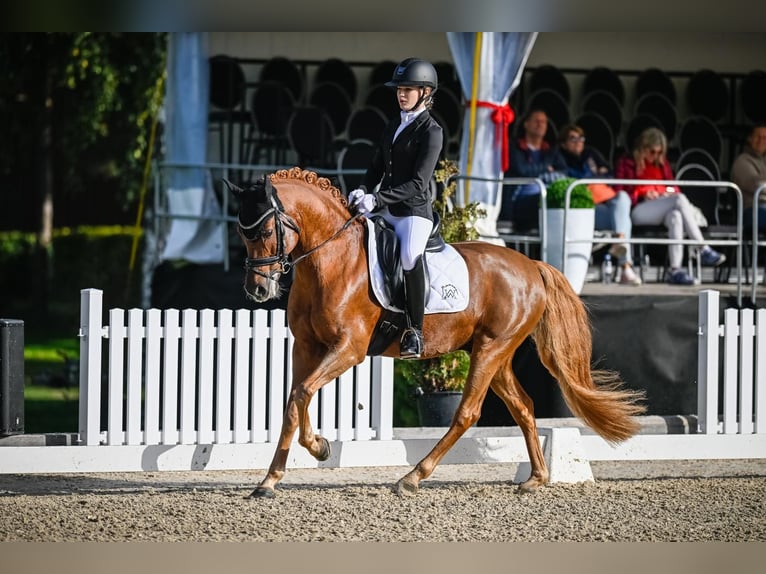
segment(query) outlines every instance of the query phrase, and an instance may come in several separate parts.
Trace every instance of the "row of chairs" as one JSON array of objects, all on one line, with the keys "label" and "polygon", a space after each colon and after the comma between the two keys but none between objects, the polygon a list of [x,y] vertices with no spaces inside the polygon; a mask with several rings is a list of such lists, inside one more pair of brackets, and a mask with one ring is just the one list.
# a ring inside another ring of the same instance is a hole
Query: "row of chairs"
[{"label": "row of chairs", "polygon": [[[394,91],[383,84],[392,77],[395,62],[382,62],[371,70],[369,89],[359,101],[356,76],[348,63],[333,57],[318,65],[312,87],[307,92],[304,74],[295,63],[285,58],[273,58],[262,66],[257,82],[247,82],[241,65],[236,59],[223,55],[210,57],[210,76],[211,128],[220,132],[220,154],[222,161],[244,163],[280,163],[291,149],[302,157],[308,156],[325,168],[334,161],[329,155],[307,153],[306,144],[315,149],[325,149],[328,130],[324,127],[328,120],[332,126],[333,147],[337,149],[349,141],[366,139],[377,142],[387,120],[399,113]],[[435,98],[433,114],[444,130],[448,150],[457,151],[463,117],[463,107],[454,91],[459,85],[452,64],[438,62],[437,67],[444,79]],[[322,119],[315,118],[312,125],[322,125],[323,133],[314,133],[315,141],[311,142],[312,133],[308,126],[303,130],[290,123],[292,118],[306,118],[314,116],[327,116]],[[239,142],[233,141],[234,126],[238,128]]]},{"label": "row of chairs", "polygon": [[[688,75],[684,93],[685,103],[690,115],[703,116],[714,122],[732,122],[735,118],[730,117],[734,95],[725,75],[710,69],[701,69]],[[766,120],[766,110],[762,104],[766,95],[766,71],[755,70],[743,75],[739,84],[739,104],[746,121],[755,123]],[[680,105],[675,83],[669,72],[653,66],[635,74],[634,95],[635,102],[649,94],[660,94],[674,106]],[[607,92],[623,107],[626,103],[626,91],[622,77],[625,73],[603,66],[597,66],[584,73],[582,94],[587,95],[594,92]],[[569,105],[572,101],[572,94],[568,80],[563,70],[549,63],[529,70],[525,84],[526,92],[531,94],[543,89],[553,90]]]}]

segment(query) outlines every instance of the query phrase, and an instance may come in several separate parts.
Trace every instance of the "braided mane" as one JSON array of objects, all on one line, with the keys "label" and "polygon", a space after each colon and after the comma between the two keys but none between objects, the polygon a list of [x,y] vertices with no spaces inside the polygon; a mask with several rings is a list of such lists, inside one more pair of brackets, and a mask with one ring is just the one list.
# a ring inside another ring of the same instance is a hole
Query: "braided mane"
[{"label": "braided mane", "polygon": [[269,176],[272,184],[277,184],[279,180],[298,180],[306,183],[323,192],[328,193],[345,207],[348,207],[347,201],[339,189],[331,184],[329,178],[321,177],[315,172],[297,167],[279,170]]}]

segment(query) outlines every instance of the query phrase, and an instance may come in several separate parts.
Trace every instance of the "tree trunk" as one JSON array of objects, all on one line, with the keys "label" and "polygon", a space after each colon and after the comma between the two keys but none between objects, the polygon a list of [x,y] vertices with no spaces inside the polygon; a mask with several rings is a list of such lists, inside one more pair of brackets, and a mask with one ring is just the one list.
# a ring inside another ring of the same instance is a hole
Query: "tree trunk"
[{"label": "tree trunk", "polygon": [[38,193],[40,210],[39,227],[37,237],[37,243],[40,260],[39,286],[40,306],[44,317],[48,317],[49,307],[49,289],[53,276],[53,215],[54,211],[53,194],[53,152],[52,148],[53,136],[52,108],[53,104],[52,93],[52,71],[46,66],[45,89],[43,95],[42,108],[42,119],[39,137],[39,151],[38,156],[40,164],[38,187]]}]

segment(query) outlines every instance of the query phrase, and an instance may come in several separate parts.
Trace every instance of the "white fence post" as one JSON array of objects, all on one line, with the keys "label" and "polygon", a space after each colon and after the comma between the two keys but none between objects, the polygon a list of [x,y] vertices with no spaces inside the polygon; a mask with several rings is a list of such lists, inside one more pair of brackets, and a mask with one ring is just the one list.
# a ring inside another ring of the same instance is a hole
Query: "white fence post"
[{"label": "white fence post", "polygon": [[751,434],[753,430],[753,352],[755,331],[754,326],[754,315],[752,309],[741,309],[740,314],[740,321],[739,386],[739,401],[738,405],[739,423],[739,433],[744,434]]},{"label": "white fence post", "polygon": [[706,434],[716,434],[718,427],[718,383],[719,347],[719,292],[714,290],[701,290],[699,296],[698,323],[699,321],[698,338],[698,422],[699,432]]},{"label": "white fence post", "polygon": [[754,374],[755,388],[754,394],[755,412],[755,433],[766,434],[766,309],[758,309],[756,313],[756,341]]},{"label": "white fence post", "polygon": [[372,362],[372,395],[374,399],[372,410],[372,426],[377,429],[377,440],[391,440],[393,436],[393,383],[394,359],[385,357],[373,357]]},{"label": "white fence post", "polygon": [[98,445],[100,441],[101,364],[102,344],[102,317],[103,291],[96,289],[82,289],[81,297],[80,327],[79,331],[80,343],[79,416],[79,440],[86,445]]}]

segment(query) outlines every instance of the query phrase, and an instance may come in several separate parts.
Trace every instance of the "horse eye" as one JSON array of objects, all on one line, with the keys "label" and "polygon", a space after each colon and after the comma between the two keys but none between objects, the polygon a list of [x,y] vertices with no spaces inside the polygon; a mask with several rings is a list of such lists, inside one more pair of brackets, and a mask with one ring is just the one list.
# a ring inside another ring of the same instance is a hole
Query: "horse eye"
[{"label": "horse eye", "polygon": [[271,229],[264,229],[260,234],[260,238],[264,240],[272,236],[273,234],[273,230]]}]

